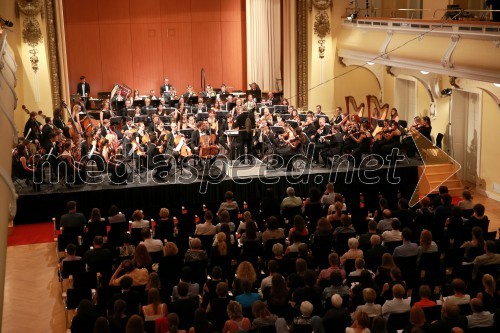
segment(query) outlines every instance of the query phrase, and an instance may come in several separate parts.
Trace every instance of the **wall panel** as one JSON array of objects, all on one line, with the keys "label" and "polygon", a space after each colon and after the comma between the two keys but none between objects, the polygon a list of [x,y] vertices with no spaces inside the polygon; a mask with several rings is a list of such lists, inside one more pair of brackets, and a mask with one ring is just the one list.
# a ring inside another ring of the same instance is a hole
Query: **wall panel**
[{"label": "wall panel", "polygon": [[123,83],[145,94],[151,89],[158,91],[164,77],[168,77],[180,93],[184,92],[187,84],[192,84],[196,91],[200,90],[200,70],[204,67],[206,75],[206,82],[218,87],[222,82],[237,89],[244,89],[243,83],[246,82],[245,19],[245,0],[187,0],[181,1],[143,0],[139,2],[132,0],[89,0],[84,3],[68,0],[63,0],[65,22],[70,85],[73,93],[81,75],[86,75],[91,86],[93,97],[99,91],[110,91],[115,83]]}]

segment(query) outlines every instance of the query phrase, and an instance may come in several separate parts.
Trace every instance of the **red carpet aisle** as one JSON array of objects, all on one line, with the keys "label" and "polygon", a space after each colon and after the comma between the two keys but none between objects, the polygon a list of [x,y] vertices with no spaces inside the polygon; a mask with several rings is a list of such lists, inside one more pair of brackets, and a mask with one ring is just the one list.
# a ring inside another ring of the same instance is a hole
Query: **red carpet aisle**
[{"label": "red carpet aisle", "polygon": [[21,245],[33,244],[53,242],[54,241],[53,230],[53,222],[45,222],[43,223],[30,224],[20,225],[15,225],[13,234],[8,237],[8,246]]}]

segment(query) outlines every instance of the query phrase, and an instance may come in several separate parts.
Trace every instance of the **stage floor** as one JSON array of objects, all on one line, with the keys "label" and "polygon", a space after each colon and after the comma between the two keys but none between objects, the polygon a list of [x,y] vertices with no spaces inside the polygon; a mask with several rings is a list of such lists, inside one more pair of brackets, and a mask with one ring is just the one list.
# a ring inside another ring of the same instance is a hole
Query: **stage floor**
[{"label": "stage floor", "polygon": [[65,203],[70,200],[77,200],[80,211],[89,216],[92,208],[96,207],[100,209],[103,216],[107,216],[107,209],[114,203],[125,213],[130,214],[136,209],[147,211],[155,217],[161,207],[166,207],[175,213],[176,207],[180,210],[181,205],[197,205],[218,206],[223,200],[225,191],[230,190],[234,192],[237,200],[246,200],[249,205],[258,205],[266,188],[272,187],[277,197],[282,198],[285,194],[286,187],[293,186],[301,197],[307,197],[310,187],[318,187],[322,192],[328,182],[335,182],[336,192],[340,192],[346,197],[346,201],[359,200],[359,193],[368,191],[379,192],[386,190],[393,194],[400,190],[408,199],[412,195],[418,182],[417,166],[422,165],[422,161],[415,159],[406,159],[394,165],[379,165],[375,168],[348,168],[346,163],[328,169],[316,164],[308,165],[298,171],[286,171],[285,167],[275,170],[264,167],[251,169],[247,166],[235,167],[230,177],[227,171],[228,165],[214,164],[219,167],[209,175],[201,170],[186,168],[181,171],[173,172],[163,181],[156,180],[153,176],[153,171],[148,170],[136,175],[130,175],[126,185],[114,185],[107,179],[97,179],[91,184],[65,186],[64,182],[41,185],[41,192],[34,192],[31,187],[23,183],[17,190],[19,194],[17,214],[14,222],[18,224],[44,222],[65,213]]}]

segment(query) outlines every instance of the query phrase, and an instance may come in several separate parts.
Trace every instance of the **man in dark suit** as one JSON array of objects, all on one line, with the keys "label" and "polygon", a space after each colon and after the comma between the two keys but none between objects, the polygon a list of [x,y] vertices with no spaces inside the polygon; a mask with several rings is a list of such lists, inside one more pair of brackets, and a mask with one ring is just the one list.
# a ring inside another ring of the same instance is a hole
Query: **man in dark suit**
[{"label": "man in dark suit", "polygon": [[268,103],[270,106],[279,105],[280,103],[280,101],[278,97],[275,97],[272,91],[269,91],[268,94]]},{"label": "man in dark suit", "polygon": [[164,83],[160,88],[160,95],[163,96],[164,96],[164,94],[169,92],[172,86],[171,84],[170,86],[169,79],[167,78],[164,79]]},{"label": "man in dark suit", "polygon": [[126,310],[125,314],[129,317],[135,314],[139,314],[139,307],[141,300],[141,296],[139,292],[131,289],[133,282],[132,277],[126,276],[120,280],[120,284],[121,292],[112,295],[110,303],[108,305],[108,311],[113,314],[114,308],[114,304],[117,300],[121,300],[125,301],[126,305]]},{"label": "man in dark suit", "polygon": [[111,251],[109,249],[103,248],[103,236],[95,236],[93,243],[93,249],[89,250],[85,253],[83,258],[87,264],[89,272],[99,272],[104,276],[106,272],[108,279],[112,270],[113,258]]},{"label": "man in dark suit", "polygon": [[333,121],[335,123],[333,124],[338,124],[343,120],[342,113],[342,109],[341,107],[337,107],[335,111],[336,111],[336,115]]},{"label": "man in dark suit", "polygon": [[194,313],[199,306],[197,301],[188,297],[189,288],[188,284],[184,282],[180,282],[177,286],[177,290],[179,297],[177,300],[173,301],[169,307],[169,311],[178,314],[179,318],[179,329],[184,330],[189,330],[193,323],[194,317]]},{"label": "man in dark suit", "polygon": [[199,155],[200,141],[201,133],[203,130],[203,123],[202,121],[198,121],[196,125],[197,129],[193,131],[191,138],[191,150],[193,153],[194,154]]},{"label": "man in dark suit", "polygon": [[238,142],[240,149],[240,155],[245,155],[245,147],[247,147],[247,154],[251,154],[251,149],[252,139],[251,130],[255,127],[255,123],[254,112],[250,113],[246,109],[237,116],[236,122],[236,126],[239,130]]},{"label": "man in dark suit", "polygon": [[323,112],[322,113],[322,109],[321,105],[317,105],[316,108],[316,116],[317,120],[316,121],[318,122],[320,118],[324,118],[326,123],[330,123],[329,117]]},{"label": "man in dark suit", "polygon": [[53,132],[53,125],[52,120],[50,117],[46,117],[45,120],[45,124],[42,128],[41,134],[41,138],[40,142],[42,146],[44,146],[48,143],[49,139],[49,135]]},{"label": "man in dark suit", "polygon": [[64,229],[64,233],[73,231],[78,234],[83,234],[83,230],[86,224],[85,216],[81,213],[76,213],[77,205],[75,201],[69,201],[67,204],[68,213],[61,216],[60,224]]},{"label": "man in dark suit", "polygon": [[369,270],[375,271],[381,263],[383,254],[388,253],[389,249],[381,244],[381,237],[378,235],[372,235],[370,239],[371,244],[372,248],[366,251],[365,260],[366,264],[366,268],[371,269]]},{"label": "man in dark suit", "polygon": [[109,119],[104,119],[103,122],[103,126],[101,128],[101,135],[102,137],[106,137],[106,135],[113,133],[110,127],[110,123]]},{"label": "man in dark suit", "polygon": [[36,119],[37,112],[30,112],[30,117],[27,121],[24,128],[23,134],[26,140],[28,141],[32,141],[40,139],[41,127],[41,125]]},{"label": "man in dark suit", "polygon": [[90,96],[90,87],[89,83],[86,82],[86,78],[85,76],[81,76],[80,79],[80,84],[79,82],[77,86],[77,90],[78,94],[82,97],[86,97]]}]

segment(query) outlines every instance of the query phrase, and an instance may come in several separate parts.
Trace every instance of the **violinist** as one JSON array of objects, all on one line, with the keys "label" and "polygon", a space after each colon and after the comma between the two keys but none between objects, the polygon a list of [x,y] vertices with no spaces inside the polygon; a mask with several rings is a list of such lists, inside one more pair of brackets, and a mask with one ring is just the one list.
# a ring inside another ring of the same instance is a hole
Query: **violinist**
[{"label": "violinist", "polygon": [[159,137],[159,135],[163,129],[163,123],[158,115],[154,114],[156,115],[153,115],[153,120],[149,125],[149,129],[148,127],[149,132],[155,132]]},{"label": "violinist", "polygon": [[128,115],[128,110],[131,109],[132,109],[132,103],[131,101],[127,99],[125,102],[125,103],[124,107],[120,110],[119,115],[125,119]]},{"label": "violinist", "polygon": [[268,123],[268,125],[272,125],[273,121],[273,117],[268,108],[266,107],[265,106],[263,110],[263,114],[260,118],[261,121],[264,121]]},{"label": "violinist", "polygon": [[52,119],[50,117],[46,117],[45,120],[45,124],[42,128],[41,133],[40,145],[44,146],[48,143],[49,139],[49,135],[53,132],[54,125],[53,127]]},{"label": "violinist", "polygon": [[343,143],[344,143],[340,125],[333,125],[332,127],[331,134],[325,136],[321,138],[325,143],[326,149],[321,150],[320,154],[323,160],[323,167],[328,167],[332,164],[330,158],[340,154],[343,148]]},{"label": "violinist", "polygon": [[41,170],[34,165],[29,163],[29,159],[30,160],[27,146],[23,143],[17,145],[16,149],[14,151],[13,161],[14,163],[12,171],[18,179],[25,179],[27,184],[31,179],[33,182],[33,190],[37,192],[40,191],[41,174]]},{"label": "violinist", "polygon": [[103,105],[103,107],[100,113],[100,122],[102,126],[104,119],[109,119],[114,116],[114,112],[111,110],[109,101],[105,101]]},{"label": "violinist", "polygon": [[73,150],[74,146],[71,141],[66,141],[63,145],[63,151],[60,156],[61,161],[63,161],[66,166],[65,173],[66,171],[66,186],[71,181],[75,184],[82,184],[85,180],[85,173],[84,169],[81,164],[77,161],[73,155]]},{"label": "violinist", "polygon": [[296,121],[298,125],[299,123],[300,125],[300,118],[298,114],[298,111],[295,109],[293,109],[291,113],[291,118],[290,116],[289,120]]},{"label": "violinist", "polygon": [[214,113],[221,110],[221,103],[220,99],[216,99],[216,100],[212,106],[211,109]]},{"label": "violinist", "polygon": [[422,125],[422,120],[420,116],[415,116],[414,118],[414,122],[410,127],[410,129],[414,129],[418,130]]},{"label": "violinist", "polygon": [[112,134],[113,131],[112,130],[110,127],[110,120],[108,119],[104,119],[102,124],[101,131],[101,135],[102,137],[106,137],[108,134]]},{"label": "violinist", "polygon": [[53,113],[53,125],[63,131],[64,136],[68,138],[70,137],[69,130],[69,128],[65,123],[62,116],[62,109],[60,108],[56,108]]},{"label": "violinist", "polygon": [[212,133],[213,134],[218,135],[219,131],[219,123],[216,117],[215,111],[211,110],[207,119],[207,128],[209,128]]},{"label": "violinist", "polygon": [[343,139],[344,143],[342,152],[345,153],[352,153],[352,152],[358,145],[362,140],[365,136],[362,136],[357,124],[358,123],[352,123],[349,131],[344,135]]},{"label": "violinist", "polygon": [[190,129],[196,130],[197,128],[198,127],[193,114],[190,114],[187,119],[187,128],[192,128]]},{"label": "violinist", "polygon": [[247,102],[243,105],[243,108],[249,112],[250,113],[251,113],[255,112],[256,108],[256,103],[252,94],[248,94],[247,98]]},{"label": "violinist", "polygon": [[141,110],[140,106],[136,105],[134,109],[134,117],[138,117],[142,116],[141,111]]},{"label": "violinist", "polygon": [[398,112],[396,108],[392,108],[391,111],[390,116],[390,120],[393,120],[399,123],[400,118]]},{"label": "violinist", "polygon": [[252,146],[254,154],[262,159],[268,151],[272,151],[272,144],[274,137],[272,133],[269,128],[269,124],[266,120],[262,119],[258,123],[258,128],[255,132],[253,138],[253,142]]},{"label": "violinist", "polygon": [[101,143],[102,149],[101,153],[105,163],[107,167],[108,172],[111,174],[110,179],[113,184],[125,184],[127,177],[127,173],[126,169],[125,164],[118,160],[116,151],[113,143],[109,141],[110,137],[101,139]]},{"label": "violinist", "polygon": [[383,136],[382,140],[376,141],[373,147],[373,152],[385,156],[391,153],[391,150],[396,147],[400,145],[401,134],[398,123],[394,121],[390,121],[388,129],[384,131],[382,135]]},{"label": "violinist", "polygon": [[157,110],[157,115],[160,116],[166,116],[168,115],[162,104],[159,104]]},{"label": "violinist", "polygon": [[40,140],[42,125],[41,123],[36,120],[37,113],[33,111],[31,112],[30,113],[30,117],[27,121],[25,125],[23,134],[25,139],[26,140],[31,142]]},{"label": "violinist", "polygon": [[384,139],[384,133],[390,130],[390,121],[387,119],[386,118],[383,122],[383,124],[382,128],[379,132],[375,134],[374,139],[376,142],[379,141],[383,141]]},{"label": "violinist", "polygon": [[154,170],[153,177],[158,180],[164,180],[171,168],[171,164],[165,160],[165,155],[160,152],[161,145],[159,145],[156,134],[152,133],[150,137],[150,141],[147,145],[146,151],[147,157],[147,169]]},{"label": "violinist", "polygon": [[312,115],[307,115],[305,124],[302,127],[303,133],[310,139],[314,136],[317,130],[317,129],[314,123]]},{"label": "violinist", "polygon": [[235,103],[236,103],[235,107],[230,112],[234,119],[236,119],[241,113],[243,109],[242,108],[242,100],[239,98],[237,98]]},{"label": "violinist", "polygon": [[321,150],[327,147],[326,143],[321,138],[321,137],[330,133],[331,131],[331,126],[325,122],[327,122],[327,121],[326,117],[318,117],[320,118],[316,121],[318,122],[318,126],[315,134],[311,136],[311,140],[314,142],[313,157],[313,162],[319,163],[319,155]]},{"label": "violinist", "polygon": [[304,155],[304,147],[307,141],[307,139],[303,133],[301,128],[299,127],[295,130],[295,134],[292,139],[287,140],[286,146],[276,149],[283,158],[287,168],[287,171],[292,171],[293,165],[291,162],[294,156]]}]

